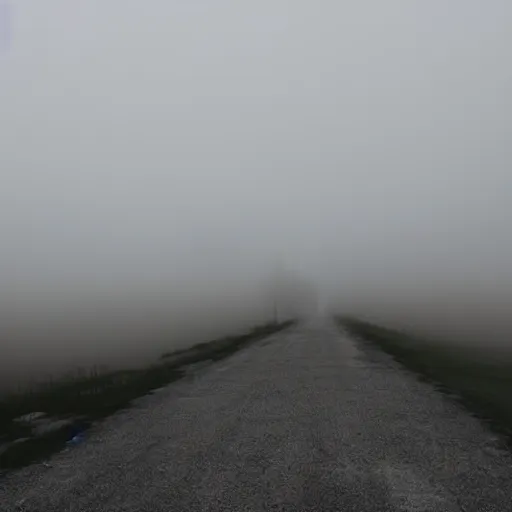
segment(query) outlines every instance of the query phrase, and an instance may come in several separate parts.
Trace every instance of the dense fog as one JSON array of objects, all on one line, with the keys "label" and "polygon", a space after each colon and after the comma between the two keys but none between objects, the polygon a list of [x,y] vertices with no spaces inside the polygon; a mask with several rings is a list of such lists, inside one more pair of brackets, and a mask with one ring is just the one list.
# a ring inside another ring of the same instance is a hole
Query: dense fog
[{"label": "dense fog", "polygon": [[163,351],[273,320],[276,299],[283,317],[343,310],[462,343],[510,344],[512,293],[511,168],[512,4],[506,0],[437,2],[385,1],[350,2],[262,1],[175,2],[27,0],[20,2],[1,0],[0,79],[0,241],[0,371],[3,383],[26,379],[77,365],[103,364],[124,365],[149,360]]}]

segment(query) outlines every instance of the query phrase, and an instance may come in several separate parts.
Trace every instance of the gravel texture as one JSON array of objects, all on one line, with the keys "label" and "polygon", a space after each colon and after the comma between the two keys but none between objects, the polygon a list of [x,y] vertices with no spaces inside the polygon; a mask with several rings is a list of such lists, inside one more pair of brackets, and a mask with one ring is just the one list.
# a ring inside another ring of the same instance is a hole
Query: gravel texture
[{"label": "gravel texture", "polygon": [[135,402],[133,409],[117,413],[91,429],[83,443],[67,449],[41,464],[36,464],[13,473],[0,480],[0,511],[71,511],[149,511],[355,511],[359,512],[412,511],[487,511],[512,512],[512,457],[499,438],[455,402],[402,368],[383,352],[361,347],[327,320],[317,319],[264,339],[220,362],[195,370],[183,379]]}]

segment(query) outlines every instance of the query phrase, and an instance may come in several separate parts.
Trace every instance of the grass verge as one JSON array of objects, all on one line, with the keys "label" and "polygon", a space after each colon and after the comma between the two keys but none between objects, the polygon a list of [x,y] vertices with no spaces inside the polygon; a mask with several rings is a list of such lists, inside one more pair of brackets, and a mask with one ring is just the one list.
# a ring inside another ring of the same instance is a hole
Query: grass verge
[{"label": "grass verge", "polygon": [[459,345],[429,341],[416,336],[370,323],[351,317],[341,317],[337,319],[340,326],[357,338],[376,344],[401,363],[435,384],[444,392],[455,394],[470,411],[485,421],[495,430],[506,436],[510,444],[512,444],[512,359],[491,353],[491,349],[464,347]]},{"label": "grass verge", "polygon": [[187,366],[198,362],[223,359],[250,343],[292,326],[292,320],[276,324],[272,323],[256,327],[244,334],[216,339],[212,341],[195,345],[187,349],[163,354],[159,361],[147,368],[124,370],[106,373],[92,372],[88,375],[53,381],[34,390],[10,395],[0,399],[0,473],[40,460],[61,449],[88,428],[96,421],[130,405],[132,400],[180,378]]}]

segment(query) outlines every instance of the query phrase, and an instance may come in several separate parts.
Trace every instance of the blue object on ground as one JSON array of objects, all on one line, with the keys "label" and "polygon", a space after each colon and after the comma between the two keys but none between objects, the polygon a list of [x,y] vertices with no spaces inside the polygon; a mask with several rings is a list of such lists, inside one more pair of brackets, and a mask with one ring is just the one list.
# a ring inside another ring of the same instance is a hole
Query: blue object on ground
[{"label": "blue object on ground", "polygon": [[72,438],[66,442],[69,444],[75,445],[81,443],[83,440],[84,442],[84,437],[83,433],[79,433],[75,435]]}]

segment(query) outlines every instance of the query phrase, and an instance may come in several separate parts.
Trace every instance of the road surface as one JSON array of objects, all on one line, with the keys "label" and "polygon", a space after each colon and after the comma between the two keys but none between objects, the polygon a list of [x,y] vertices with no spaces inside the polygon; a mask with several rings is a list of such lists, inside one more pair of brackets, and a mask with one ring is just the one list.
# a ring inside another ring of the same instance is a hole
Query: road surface
[{"label": "road surface", "polygon": [[44,464],[33,464],[0,481],[0,511],[151,511],[376,511],[489,511],[506,512],[512,510],[512,457],[486,427],[456,403],[436,391],[429,383],[421,382],[381,352],[361,347],[327,320],[318,319],[267,338],[222,361],[196,371],[156,393],[138,400],[132,409],[118,413],[90,430],[86,442],[58,454]]}]

